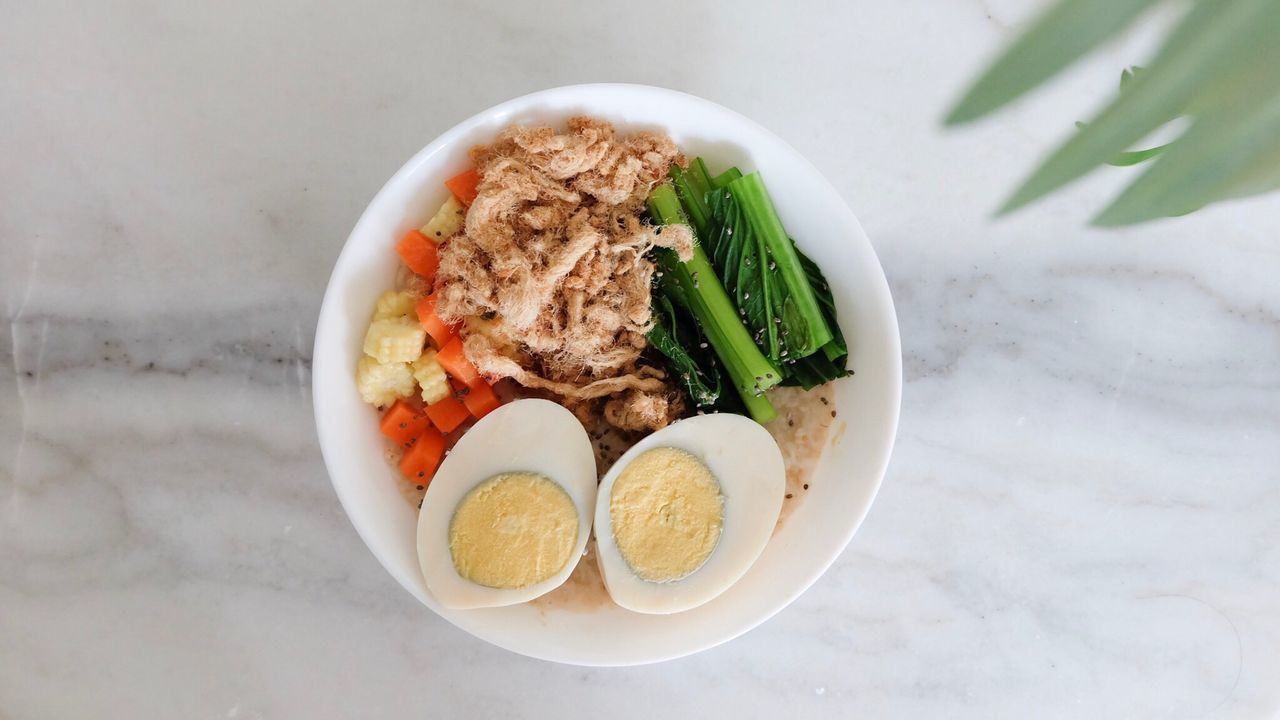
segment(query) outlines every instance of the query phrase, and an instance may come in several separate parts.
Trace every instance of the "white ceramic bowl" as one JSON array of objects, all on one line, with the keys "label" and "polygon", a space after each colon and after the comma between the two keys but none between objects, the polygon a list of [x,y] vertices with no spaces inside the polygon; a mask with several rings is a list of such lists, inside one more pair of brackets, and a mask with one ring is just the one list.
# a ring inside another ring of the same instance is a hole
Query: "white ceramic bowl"
[{"label": "white ceramic bowl", "polygon": [[[600,84],[563,87],[516,98],[473,116],[434,140],[405,164],[375,196],[347,240],[330,279],[319,318],[313,358],[314,407],[321,449],[336,492],[358,533],[385,568],[415,597],[451,623],[488,642],[529,656],[582,665],[630,665],[675,658],[717,645],[749,630],[783,608],[820,577],[848,543],[870,507],[886,468],[896,431],[901,391],[901,359],[897,323],[885,277],[866,235],[835,189],[792,147],[751,120],[707,100],[669,90],[637,85]],[[420,574],[415,547],[416,512],[399,493],[394,469],[386,463],[375,410],[360,401],[353,379],[364,333],[378,295],[393,285],[398,261],[393,245],[405,230],[422,225],[447,196],[441,182],[466,166],[468,147],[489,141],[502,128],[514,123],[560,123],[576,113],[609,119],[623,131],[650,129],[668,132],[689,156],[704,155],[713,169],[733,165],[762,172],[783,221],[804,250],[822,267],[834,292],[855,375],[836,384],[834,404],[847,428],[837,427],[810,485],[749,572],[720,597],[691,611],[666,616],[631,613],[610,604],[593,610],[551,609],[529,604],[478,610],[447,610],[433,600]]]}]

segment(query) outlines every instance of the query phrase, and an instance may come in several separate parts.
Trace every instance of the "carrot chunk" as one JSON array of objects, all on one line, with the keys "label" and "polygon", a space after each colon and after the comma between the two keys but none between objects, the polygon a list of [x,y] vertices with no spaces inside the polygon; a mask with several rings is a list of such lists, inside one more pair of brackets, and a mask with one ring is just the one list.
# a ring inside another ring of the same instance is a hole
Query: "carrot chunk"
[{"label": "carrot chunk", "polygon": [[482,418],[501,404],[497,396],[490,385],[482,379],[478,379],[468,385],[468,391],[463,397],[463,402],[470,413],[477,419]]},{"label": "carrot chunk", "polygon": [[478,186],[480,178],[476,169],[472,168],[446,181],[445,185],[451,192],[464,206],[468,206],[474,201],[478,194]]},{"label": "carrot chunk", "polygon": [[415,273],[428,281],[433,281],[439,265],[439,258],[436,244],[429,239],[418,230],[409,230],[398,243],[396,247],[397,252],[406,265]]},{"label": "carrot chunk", "polygon": [[439,350],[437,357],[438,362],[443,366],[447,373],[470,386],[475,381],[481,379],[479,373],[471,362],[467,358],[460,338],[454,337]]},{"label": "carrot chunk", "polygon": [[470,417],[468,409],[452,395],[447,395],[444,399],[427,406],[425,411],[431,422],[441,433],[448,433],[454,430]]},{"label": "carrot chunk", "polygon": [[444,322],[436,313],[436,307],[437,297],[435,292],[417,301],[416,310],[420,323],[438,347],[442,347],[455,337],[456,326]]},{"label": "carrot chunk", "polygon": [[438,467],[444,454],[445,448],[445,440],[442,434],[434,428],[427,427],[406,451],[399,465],[401,471],[407,479],[417,484],[424,485],[428,483]]},{"label": "carrot chunk", "polygon": [[389,408],[383,416],[380,423],[380,429],[383,434],[394,442],[404,447],[424,431],[430,429],[430,421],[421,409],[403,399],[399,399]]}]

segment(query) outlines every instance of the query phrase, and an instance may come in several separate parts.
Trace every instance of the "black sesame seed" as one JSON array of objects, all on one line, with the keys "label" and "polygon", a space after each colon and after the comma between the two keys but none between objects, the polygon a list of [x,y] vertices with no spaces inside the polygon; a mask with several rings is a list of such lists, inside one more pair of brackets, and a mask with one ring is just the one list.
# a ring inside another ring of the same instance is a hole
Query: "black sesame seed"
[{"label": "black sesame seed", "polygon": [[809,484],[805,483],[807,484],[803,484],[803,489],[807,490],[809,488]]},{"label": "black sesame seed", "polygon": [[417,491],[418,490],[421,491],[425,489],[425,486],[420,484],[416,486]]},{"label": "black sesame seed", "polygon": [[793,498],[793,494],[792,493],[788,493],[785,495],[786,499],[791,499]]}]

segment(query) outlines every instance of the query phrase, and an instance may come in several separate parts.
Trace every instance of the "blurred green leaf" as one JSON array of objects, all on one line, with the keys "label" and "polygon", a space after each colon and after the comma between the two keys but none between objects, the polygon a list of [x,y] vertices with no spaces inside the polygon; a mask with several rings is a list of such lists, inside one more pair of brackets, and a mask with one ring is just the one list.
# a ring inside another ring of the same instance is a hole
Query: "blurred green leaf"
[{"label": "blurred green leaf", "polygon": [[1280,7],[1278,0],[1202,0],[1194,6],[1142,75],[1134,78],[1128,92],[1121,94],[1080,132],[1072,137],[1046,160],[1015,192],[999,211],[1004,213],[1022,206],[1076,179],[1184,112],[1206,85],[1211,85],[1216,77],[1223,76],[1256,60],[1259,41],[1270,42],[1271,38],[1251,37],[1251,42],[1240,41],[1261,21],[1261,16]]},{"label": "blurred green leaf", "polygon": [[[1125,167],[1135,165],[1157,156],[1170,145],[1165,144],[1142,150],[1128,151],[1121,152],[1107,160],[1106,164],[1116,167]],[[1122,93],[1128,88],[1130,82],[1144,69],[1136,65],[1122,72],[1119,86]],[[1082,131],[1088,124],[1078,121],[1074,125]]]},{"label": "blurred green leaf", "polygon": [[[1280,0],[1200,0],[1192,3],[1150,62],[1122,72],[1119,95],[1046,159],[1012,195],[999,212],[1007,212],[1038,199],[1103,164],[1127,166],[1155,158],[1155,162],[1094,221],[1101,225],[1119,225],[1186,213],[1216,201],[1280,189]],[[1031,89],[1130,23],[1152,3],[1135,0],[1063,0],[1042,16],[980,79],[946,119],[950,124],[981,116]],[[1127,150],[1135,143],[1179,116],[1187,116],[1188,129],[1172,142],[1144,150]]]},{"label": "blurred green leaf", "polygon": [[1274,160],[1280,156],[1280,96],[1270,102],[1243,113],[1222,112],[1200,118],[1166,154],[1132,184],[1105,210],[1094,220],[1096,224],[1105,226],[1129,224],[1192,211],[1212,201],[1230,196],[1243,179],[1268,166],[1274,167]]},{"label": "blurred green leaf", "polygon": [[978,80],[948,115],[945,122],[952,125],[971,121],[1000,107],[1044,82],[1105,41],[1121,31],[1156,0],[1064,0],[1044,13]]},{"label": "blurred green leaf", "polygon": [[1126,151],[1119,153],[1106,161],[1106,164],[1116,167],[1127,167],[1139,164],[1158,156],[1172,144],[1164,144],[1146,149],[1134,151]]},{"label": "blurred green leaf", "polygon": [[1119,86],[1120,92],[1126,91],[1133,80],[1140,74],[1146,71],[1144,67],[1134,65],[1122,71]]}]

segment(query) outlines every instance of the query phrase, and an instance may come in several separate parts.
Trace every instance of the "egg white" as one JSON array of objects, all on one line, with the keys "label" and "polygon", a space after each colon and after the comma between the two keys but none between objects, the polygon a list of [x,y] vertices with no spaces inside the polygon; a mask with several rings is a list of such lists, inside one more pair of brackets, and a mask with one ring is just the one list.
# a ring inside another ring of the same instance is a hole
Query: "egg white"
[{"label": "egg white", "polygon": [[[767,545],[781,510],[785,488],[785,468],[782,454],[772,436],[761,425],[741,415],[719,414],[686,418],[646,437],[622,456],[605,476],[600,485],[595,508],[595,526],[598,562],[607,590],[616,604],[636,613],[668,614],[691,609],[716,598],[745,574]],[[669,446],[691,453],[705,464],[719,481],[725,505],[721,536],[712,554],[698,570],[680,580],[658,583],[643,580],[634,573],[618,549],[611,526],[610,500],[614,484],[629,462],[647,450]]]},{"label": "egg white", "polygon": [[[597,489],[594,453],[585,429],[572,413],[555,403],[537,398],[510,402],[487,415],[463,435],[445,459],[427,489],[419,516],[417,542],[419,562],[429,591],[443,607],[462,609],[504,606],[528,601],[557,588],[568,578],[582,556],[590,533]],[[490,588],[465,579],[456,572],[449,546],[449,524],[459,503],[471,489],[494,476],[506,472],[530,472],[540,474],[558,484],[570,497],[578,515],[578,534],[574,551],[563,569],[545,581],[517,589]]]}]

